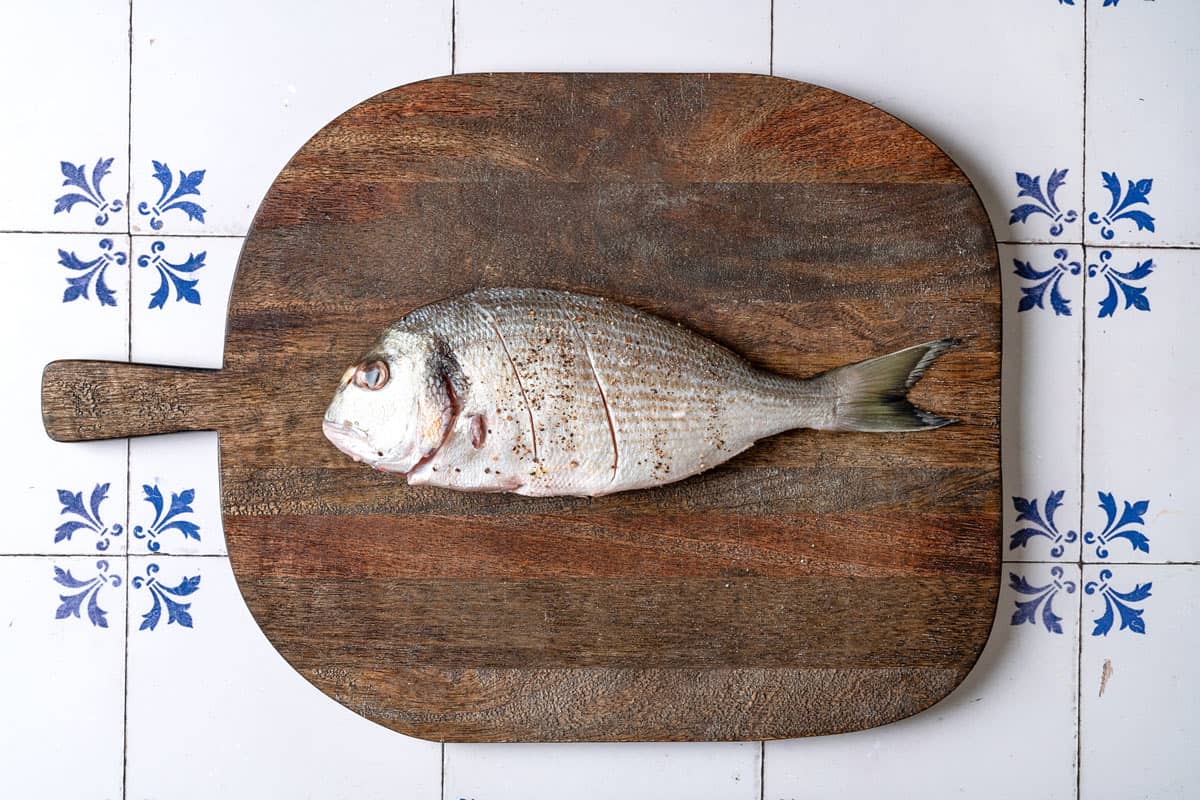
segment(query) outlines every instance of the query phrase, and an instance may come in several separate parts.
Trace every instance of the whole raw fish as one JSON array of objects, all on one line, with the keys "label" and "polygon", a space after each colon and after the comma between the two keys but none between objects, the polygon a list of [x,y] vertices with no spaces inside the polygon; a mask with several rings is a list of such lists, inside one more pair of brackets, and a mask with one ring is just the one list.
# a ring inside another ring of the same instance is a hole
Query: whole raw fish
[{"label": "whole raw fish", "polygon": [[377,469],[406,474],[409,483],[470,491],[504,491],[533,496],[569,495],[594,496],[675,482],[722,463],[765,437],[797,427],[839,431],[901,432],[934,429],[953,421],[914,407],[904,396],[935,358],[955,342],[951,338],[925,343],[805,379],[788,378],[759,370],[729,350],[682,327],[621,304],[596,297],[549,289],[485,289],[417,309],[390,327],[359,361],[346,370],[324,417],[324,433],[339,450]]}]

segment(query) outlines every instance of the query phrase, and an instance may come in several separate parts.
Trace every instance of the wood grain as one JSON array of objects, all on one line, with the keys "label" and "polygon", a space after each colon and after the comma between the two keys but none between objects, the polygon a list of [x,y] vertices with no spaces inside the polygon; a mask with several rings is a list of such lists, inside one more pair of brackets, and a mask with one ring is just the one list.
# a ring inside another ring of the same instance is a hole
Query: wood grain
[{"label": "wood grain", "polygon": [[[999,273],[993,233],[977,196],[962,172],[930,141],[884,112],[834,92],[794,81],[747,75],[504,75],[455,76],[404,86],[365,101],[329,124],[296,154],[269,190],[246,240],[233,290],[224,366],[219,372],[68,361],[49,365],[42,380],[45,427],[58,440],[80,440],[198,429],[219,430],[225,536],[246,602],[274,646],[315,685],[359,713],[403,733],[454,741],[763,739],[855,730],[914,714],[953,690],[976,660],[992,623],[999,584]],[[919,405],[961,420],[951,427],[912,436],[791,431],[761,443],[720,468],[672,486],[588,500],[457,493],[418,487],[352,464],[325,442],[318,423],[342,371],[392,321],[418,306],[484,286],[545,286],[599,294],[677,320],[776,372],[802,376],[946,335],[964,342],[936,363],[911,394]]]}]

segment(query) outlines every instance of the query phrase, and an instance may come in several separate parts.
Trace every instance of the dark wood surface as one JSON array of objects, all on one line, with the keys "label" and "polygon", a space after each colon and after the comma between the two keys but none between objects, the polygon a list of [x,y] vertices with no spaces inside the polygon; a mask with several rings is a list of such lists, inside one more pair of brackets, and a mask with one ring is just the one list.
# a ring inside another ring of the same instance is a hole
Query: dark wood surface
[{"label": "dark wood surface", "polygon": [[[56,361],[44,373],[42,409],[54,438],[76,440],[198,429],[219,430],[225,536],[242,592],[258,623],[288,661],[315,685],[357,712],[400,732],[452,741],[762,739],[852,730],[889,722],[930,706],[961,682],[985,643],[995,610],[1000,560],[999,389],[1000,351],[999,271],[993,235],[980,201],[962,172],[930,141],[884,112],[834,92],[784,79],[739,75],[504,75],[461,75],[404,86],[361,103],[324,128],[294,156],[269,191],[246,240],[233,290],[224,369],[213,371]],[[596,293],[681,321],[771,370],[801,376],[946,335],[964,340],[931,369],[912,394],[917,404],[962,421],[934,432],[904,435],[792,432],[762,442],[730,463],[677,485],[590,500],[467,494],[415,487],[352,463],[324,440],[319,421],[342,372],[388,323],[420,305],[481,286],[540,286]]]}]

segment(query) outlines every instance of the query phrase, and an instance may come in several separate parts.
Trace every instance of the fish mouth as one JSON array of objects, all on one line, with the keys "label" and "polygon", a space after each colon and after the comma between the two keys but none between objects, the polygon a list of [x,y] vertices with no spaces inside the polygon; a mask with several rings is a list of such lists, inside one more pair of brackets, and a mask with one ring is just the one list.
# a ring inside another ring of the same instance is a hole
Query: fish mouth
[{"label": "fish mouth", "polygon": [[376,459],[371,458],[371,447],[365,432],[347,420],[340,422],[326,418],[322,422],[322,429],[325,436],[339,451],[348,456],[356,462],[364,462],[372,466],[376,466],[381,463],[384,453],[380,451],[375,452]]},{"label": "fish mouth", "polygon": [[389,454],[372,446],[365,431],[358,427],[348,420],[340,421],[324,418],[322,424],[322,429],[325,436],[336,448],[356,462],[360,462],[377,470],[407,475],[415,466],[408,465],[413,459],[412,449],[399,456]]}]

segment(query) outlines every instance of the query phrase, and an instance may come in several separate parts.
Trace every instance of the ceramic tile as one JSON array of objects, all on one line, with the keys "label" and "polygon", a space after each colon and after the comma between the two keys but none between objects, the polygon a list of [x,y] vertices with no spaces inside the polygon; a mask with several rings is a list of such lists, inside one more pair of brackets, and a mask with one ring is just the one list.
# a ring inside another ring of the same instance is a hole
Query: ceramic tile
[{"label": "ceramic tile", "polygon": [[1003,325],[1002,400],[1002,469],[1004,508],[1005,558],[1024,561],[1078,560],[1080,506],[1082,355],[1084,257],[1081,245],[1000,245],[999,250],[1002,275]]},{"label": "ceramic tile", "polygon": [[1007,799],[1015,794],[1046,799],[1075,797],[1077,628],[1079,603],[1079,567],[1075,565],[1005,564],[1004,575],[1011,582],[1001,592],[994,628],[979,662],[960,687],[935,706],[914,717],[887,726],[851,734],[775,742],[765,745],[765,798],[877,797],[882,786],[891,797]]},{"label": "ceramic tile", "polygon": [[1200,322],[1195,315],[1193,299],[1200,291],[1200,251],[1088,248],[1086,346],[1084,474],[1085,499],[1083,557],[1091,561],[1200,561],[1200,503],[1194,490],[1200,478],[1200,432],[1193,399],[1200,390]]},{"label": "ceramic tile", "polygon": [[439,796],[441,748],[438,744],[401,736],[363,719],[313,688],[279,656],[262,634],[243,603],[227,558],[131,555],[130,559],[127,796],[131,798],[293,797],[406,798],[433,800]]},{"label": "ceramic tile", "polygon": [[88,557],[0,557],[0,746],[0,797],[34,800],[62,798],[120,798],[122,786],[125,585],[123,559]]},{"label": "ceramic tile", "polygon": [[605,3],[587,2],[456,0],[456,69],[458,73],[492,71],[602,71],[703,72],[716,71],[766,73],[769,69],[770,5],[768,1],[739,2],[735,0],[654,0],[650,2],[629,0]]},{"label": "ceramic tile", "polygon": [[1200,611],[1200,568],[1193,566],[1137,565],[1086,565],[1081,668],[1081,717],[1082,721],[1080,797],[1084,800],[1151,798],[1158,800],[1196,797],[1200,781],[1200,764],[1195,757],[1195,744],[1200,734],[1200,696],[1194,691],[1195,655],[1200,649],[1200,628],[1194,623]]},{"label": "ceramic tile", "polygon": [[987,3],[964,3],[953,0],[923,0],[886,4],[861,0],[832,4],[815,0],[775,0],[774,74],[828,86],[883,108],[912,125],[946,150],[974,183],[989,211],[998,239],[1016,241],[1080,241],[1082,196],[1083,7],[1050,0],[1015,0]]},{"label": "ceramic tile", "polygon": [[131,494],[129,549],[131,553],[144,554],[200,555],[225,554],[220,499],[218,434],[214,432],[194,432],[131,439],[130,443],[129,482]]},{"label": "ceramic tile", "polygon": [[1087,47],[1088,53],[1086,236],[1090,244],[1200,245],[1200,215],[1196,211],[1196,200],[1200,193],[1200,151],[1195,144],[1200,131],[1200,112],[1195,101],[1200,91],[1200,5],[1194,2],[1088,1]]},{"label": "ceramic tile", "polygon": [[133,232],[195,235],[244,234],[266,190],[293,153],[322,126],[357,103],[385,89],[450,71],[450,3],[406,1],[356,0],[335,4],[298,4],[278,1],[249,4],[228,0],[189,5],[134,1],[131,220]]},{"label": "ceramic tile", "polygon": [[131,308],[132,361],[143,363],[218,368],[222,365],[228,303],[243,239],[238,238],[198,237],[138,237],[133,238]]},{"label": "ceramic tile", "polygon": [[538,744],[446,745],[444,798],[487,798],[491,800],[557,800],[564,797],[586,797],[590,800],[622,800],[686,798],[690,800],[759,800],[760,743],[652,743],[586,744]]},{"label": "ceramic tile", "polygon": [[45,433],[41,416],[40,386],[43,367],[50,360],[70,358],[126,359],[128,319],[128,237],[96,234],[1,234],[0,239],[0,272],[6,276],[5,292],[0,295],[0,341],[7,343],[0,357],[9,390],[0,395],[0,413],[6,421],[6,452],[20,455],[20,467],[0,484],[0,500],[6,511],[6,525],[0,535],[0,553],[84,554],[119,554],[125,549],[126,505],[125,495],[126,443],[122,441],[66,444],[53,442]]},{"label": "ceramic tile", "polygon": [[128,0],[66,0],[60,3],[21,2],[5,5],[5,22],[0,29],[0,108],[4,108],[4,123],[0,125],[0,174],[4,174],[4,189],[0,194],[0,230],[108,232],[123,232],[126,226],[128,143]]}]

